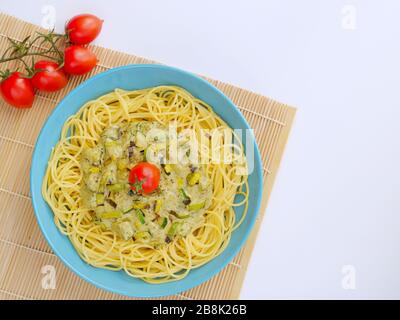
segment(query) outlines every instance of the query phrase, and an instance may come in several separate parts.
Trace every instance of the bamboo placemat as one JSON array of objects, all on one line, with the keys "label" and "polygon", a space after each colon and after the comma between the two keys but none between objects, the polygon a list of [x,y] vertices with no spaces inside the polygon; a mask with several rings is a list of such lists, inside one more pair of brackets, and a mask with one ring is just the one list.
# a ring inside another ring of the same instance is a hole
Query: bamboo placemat
[{"label": "bamboo placemat", "polygon": [[[26,110],[19,110],[8,106],[0,98],[0,260],[0,299],[124,299],[125,297],[101,290],[82,280],[68,269],[63,264],[52,252],[41,233],[36,221],[31,204],[29,185],[29,173],[31,156],[36,139],[45,120],[53,109],[64,96],[80,83],[93,75],[113,67],[129,64],[152,63],[156,62],[142,58],[99,47],[92,47],[100,62],[90,74],[83,77],[73,77],[66,88],[59,92],[51,94],[37,94],[33,108]],[[295,113],[294,108],[240,88],[218,81],[205,78],[225,93],[239,108],[254,130],[263,161],[264,173],[264,193],[261,210],[254,229],[246,245],[228,266],[212,279],[197,287],[177,295],[165,297],[163,299],[238,299],[254,244],[284,149]],[[4,14],[0,14],[0,54],[7,46],[7,37],[20,41],[26,36],[37,31],[44,31],[39,27]],[[42,284],[46,271],[44,266],[54,266],[56,273],[55,289],[43,289]]]}]

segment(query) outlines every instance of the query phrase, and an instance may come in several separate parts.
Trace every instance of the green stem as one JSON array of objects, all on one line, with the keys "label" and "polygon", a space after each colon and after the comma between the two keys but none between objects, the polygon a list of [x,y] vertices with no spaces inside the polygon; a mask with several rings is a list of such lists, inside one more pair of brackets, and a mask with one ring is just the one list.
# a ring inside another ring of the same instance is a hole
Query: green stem
[{"label": "green stem", "polygon": [[59,49],[57,48],[55,44],[56,44],[56,42],[60,39],[58,38],[55,42],[51,41],[50,40],[51,46],[55,51],[58,55],[59,57],[58,61],[59,60],[60,63],[63,59],[63,55]]},{"label": "green stem", "polygon": [[[30,56],[39,56],[57,61],[58,63],[59,59],[56,58],[45,54],[40,52],[31,52],[33,53],[29,53],[17,56],[1,59],[0,58],[0,63],[2,63],[14,60],[19,60],[25,57]],[[50,52],[49,50],[48,52]]]},{"label": "green stem", "polygon": [[22,59],[17,59],[22,62],[27,70],[31,69],[30,68],[26,62],[21,58]]},{"label": "green stem", "polygon": [[[38,35],[31,41],[27,44],[28,37],[22,41],[18,42],[12,39],[9,39],[12,45],[12,46],[6,49],[6,50],[0,58],[0,63],[16,60],[22,60],[22,58],[29,56],[38,56],[53,60],[59,64],[63,64],[63,54],[57,47],[57,42],[65,36],[54,34],[45,35],[38,32]],[[32,52],[28,51],[35,45],[35,43],[41,39],[43,44],[45,42],[50,43],[50,48],[46,50],[42,51],[38,51]],[[21,52],[16,52],[16,55],[7,56],[11,49],[23,51]],[[47,55],[50,53],[54,53],[59,57],[54,57]]]}]

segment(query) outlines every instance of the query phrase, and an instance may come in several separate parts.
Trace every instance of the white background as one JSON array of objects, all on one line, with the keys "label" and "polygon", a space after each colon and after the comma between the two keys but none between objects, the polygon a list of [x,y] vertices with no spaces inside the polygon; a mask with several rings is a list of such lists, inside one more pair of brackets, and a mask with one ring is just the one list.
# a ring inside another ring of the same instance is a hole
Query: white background
[{"label": "white background", "polygon": [[[150,1],[121,1],[113,0],[91,1],[31,1],[1,0],[0,10],[40,25],[47,5],[53,5],[56,10],[56,26],[61,31],[66,19],[80,12],[93,12],[105,20],[103,32],[96,42],[100,45],[156,60],[246,88],[298,107],[298,113],[250,264],[241,295],[242,299],[288,298],[400,298],[400,169],[399,139],[400,135],[400,14],[400,2],[396,0],[296,0],[256,1],[252,0]],[[351,265],[350,272],[355,270],[355,289],[351,289],[346,265]]]}]

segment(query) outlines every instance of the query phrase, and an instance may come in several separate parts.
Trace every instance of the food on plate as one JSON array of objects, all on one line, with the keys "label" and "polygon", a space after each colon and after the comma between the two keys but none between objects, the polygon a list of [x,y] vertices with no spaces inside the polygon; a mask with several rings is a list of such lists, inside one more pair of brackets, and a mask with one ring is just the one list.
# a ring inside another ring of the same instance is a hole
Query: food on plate
[{"label": "food on plate", "polygon": [[[123,270],[129,275],[151,283],[159,283],[177,280],[186,276],[190,271],[210,261],[225,249],[233,232],[245,218],[248,200],[247,164],[242,143],[234,139],[236,134],[205,102],[196,98],[180,87],[160,86],[140,90],[128,91],[118,89],[87,103],[64,123],[61,136],[50,157],[42,189],[43,196],[53,211],[56,225],[68,237],[81,257],[88,263],[94,266],[114,270]],[[243,215],[238,219],[233,209],[242,206]]]},{"label": "food on plate", "polygon": [[[104,230],[114,230],[119,237],[125,240],[133,238],[138,242],[154,245],[161,245],[170,242],[179,235],[186,236],[194,227],[204,224],[204,214],[211,204],[212,192],[212,185],[207,176],[204,166],[194,166],[190,163],[164,164],[169,145],[163,141],[168,135],[168,130],[160,126],[157,122],[143,121],[134,121],[123,126],[113,125],[104,130],[98,143],[95,147],[86,149],[82,155],[81,162],[84,183],[81,192],[82,200],[85,206],[95,212],[94,221],[102,226]],[[149,152],[153,152],[151,160],[156,162],[149,162]],[[140,137],[146,137],[142,142]],[[152,138],[151,143],[149,139],[150,134]]]}]

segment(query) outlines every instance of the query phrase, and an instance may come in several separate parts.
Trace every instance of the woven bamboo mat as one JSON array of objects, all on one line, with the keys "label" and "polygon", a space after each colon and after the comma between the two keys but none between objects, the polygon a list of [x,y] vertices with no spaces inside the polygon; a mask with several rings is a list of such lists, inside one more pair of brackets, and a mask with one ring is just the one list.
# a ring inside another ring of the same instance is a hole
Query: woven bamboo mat
[{"label": "woven bamboo mat", "polygon": [[[12,108],[0,100],[0,177],[0,299],[124,299],[125,297],[101,290],[84,281],[67,269],[52,252],[41,233],[36,221],[31,204],[29,185],[29,177],[30,161],[35,141],[45,120],[56,105],[64,96],[81,82],[95,74],[117,66],[129,64],[155,63],[146,59],[95,46],[92,47],[100,62],[90,74],[83,77],[74,77],[62,91],[51,94],[38,94],[31,110],[20,110]],[[283,104],[234,86],[206,78],[213,84],[225,93],[240,109],[254,130],[263,161],[264,171],[264,195],[261,210],[255,227],[246,245],[229,265],[209,281],[186,292],[164,298],[169,299],[238,299],[254,244],[284,149],[295,113],[295,109]],[[0,13],[0,54],[7,46],[7,37],[20,41],[26,36],[41,29],[36,26]],[[42,283],[46,272],[45,266],[54,266],[56,273],[55,289],[43,289]]]}]

